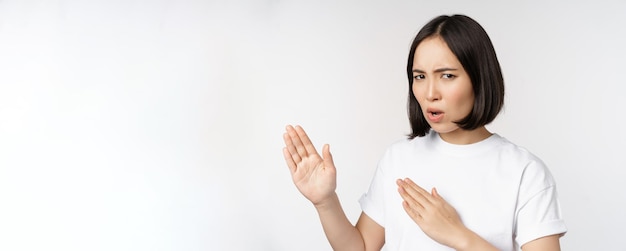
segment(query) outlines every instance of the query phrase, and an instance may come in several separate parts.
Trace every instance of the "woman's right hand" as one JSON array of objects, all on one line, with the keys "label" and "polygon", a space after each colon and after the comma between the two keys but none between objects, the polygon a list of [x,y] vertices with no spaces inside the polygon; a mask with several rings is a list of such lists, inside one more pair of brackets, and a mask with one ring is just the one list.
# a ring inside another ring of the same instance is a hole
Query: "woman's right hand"
[{"label": "woman's right hand", "polygon": [[286,131],[283,136],[286,145],[283,149],[284,158],[289,168],[294,183],[301,193],[316,206],[320,206],[331,199],[335,193],[336,185],[336,170],[330,153],[328,144],[324,145],[322,150],[323,158],[317,152],[314,146],[303,129],[299,126],[294,127],[290,125],[286,127]]}]

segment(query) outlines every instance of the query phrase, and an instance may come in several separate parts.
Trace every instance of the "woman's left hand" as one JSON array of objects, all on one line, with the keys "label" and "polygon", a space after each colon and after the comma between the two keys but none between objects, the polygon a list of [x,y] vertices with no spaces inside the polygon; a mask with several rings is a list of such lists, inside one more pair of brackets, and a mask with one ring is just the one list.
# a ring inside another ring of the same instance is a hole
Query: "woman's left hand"
[{"label": "woman's left hand", "polygon": [[408,215],[413,219],[422,230],[426,234],[432,239],[444,245],[454,248],[458,247],[464,241],[468,234],[469,229],[465,227],[455,209],[440,196],[434,187],[430,193],[416,184],[408,178],[397,180],[398,190],[403,200],[403,206]]}]

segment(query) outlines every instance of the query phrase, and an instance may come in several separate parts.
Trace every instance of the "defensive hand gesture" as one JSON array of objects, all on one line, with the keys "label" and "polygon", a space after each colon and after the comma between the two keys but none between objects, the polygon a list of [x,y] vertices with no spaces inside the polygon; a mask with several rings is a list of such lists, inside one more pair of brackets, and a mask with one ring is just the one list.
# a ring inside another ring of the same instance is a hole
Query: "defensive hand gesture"
[{"label": "defensive hand gesture", "polygon": [[316,206],[325,202],[334,194],[336,187],[336,170],[329,149],[329,145],[325,144],[322,151],[323,159],[317,152],[314,146],[303,129],[299,126],[293,127],[288,125],[283,136],[286,147],[283,148],[284,157],[291,174],[294,183],[301,193]]},{"label": "defensive hand gesture", "polygon": [[398,190],[403,200],[403,207],[407,213],[430,238],[444,245],[455,248],[466,238],[471,235],[470,230],[465,227],[455,209],[438,194],[434,187],[431,193],[416,184],[411,180],[407,178],[397,180]]}]

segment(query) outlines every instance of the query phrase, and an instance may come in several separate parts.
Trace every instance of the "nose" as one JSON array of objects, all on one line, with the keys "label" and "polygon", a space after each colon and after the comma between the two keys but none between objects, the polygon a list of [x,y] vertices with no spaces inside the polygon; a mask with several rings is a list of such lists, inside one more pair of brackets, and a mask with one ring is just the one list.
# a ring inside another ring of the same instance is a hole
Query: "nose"
[{"label": "nose", "polygon": [[426,97],[428,101],[436,101],[441,99],[440,93],[438,89],[437,81],[431,80],[432,81],[428,81],[426,93]]}]

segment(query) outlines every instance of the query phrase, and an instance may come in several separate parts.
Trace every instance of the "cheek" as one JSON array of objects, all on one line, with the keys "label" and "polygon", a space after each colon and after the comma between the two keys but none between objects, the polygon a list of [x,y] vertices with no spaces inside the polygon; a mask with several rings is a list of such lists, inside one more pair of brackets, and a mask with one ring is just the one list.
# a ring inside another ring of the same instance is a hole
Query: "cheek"
[{"label": "cheek", "polygon": [[420,102],[423,96],[422,94],[421,96],[421,92],[418,87],[415,87],[418,85],[412,85],[412,93],[414,98],[419,102]]},{"label": "cheek", "polygon": [[454,93],[455,106],[461,111],[463,111],[468,113],[472,110],[474,103],[474,96],[472,92],[470,90],[469,94],[467,91],[459,91],[461,92]]}]

